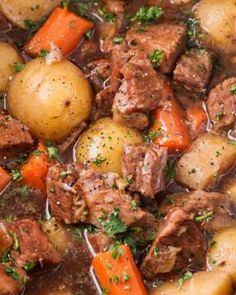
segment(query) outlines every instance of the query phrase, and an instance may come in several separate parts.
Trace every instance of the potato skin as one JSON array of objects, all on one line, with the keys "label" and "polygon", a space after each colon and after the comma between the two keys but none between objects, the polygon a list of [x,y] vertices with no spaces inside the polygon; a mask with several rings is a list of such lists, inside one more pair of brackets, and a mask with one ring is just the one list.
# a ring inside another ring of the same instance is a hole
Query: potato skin
[{"label": "potato skin", "polygon": [[39,21],[42,17],[49,14],[55,7],[60,5],[60,0],[1,0],[0,3],[0,9],[6,17],[7,18],[13,23],[18,26],[25,29],[25,25],[24,21],[28,19],[29,19],[35,22]]},{"label": "potato skin", "polygon": [[232,54],[236,54],[236,50],[234,38],[235,38],[235,15],[236,17],[235,10],[236,0],[201,0],[196,7],[195,12],[196,17],[199,19],[201,27],[208,35],[208,38],[214,49],[216,49],[215,46],[222,51],[226,53]]},{"label": "potato skin", "polygon": [[230,275],[231,278],[234,283],[236,283],[236,229],[234,228],[228,228],[216,234],[213,239],[215,242],[214,246],[209,249],[208,254],[208,265],[210,269],[223,271]]},{"label": "potato skin", "polygon": [[[106,172],[110,171],[115,172],[121,175],[121,157],[123,149],[123,145],[126,143],[142,143],[143,141],[141,134],[137,130],[129,128],[113,122],[111,118],[104,118],[100,119],[86,131],[82,134],[78,142],[76,150],[76,157],[78,161],[83,162],[89,162],[93,166],[95,170],[102,172]],[[97,164],[92,163],[95,161]]]},{"label": "potato skin", "polygon": [[201,271],[203,272],[198,272],[194,274],[192,278],[184,282],[181,288],[178,282],[166,283],[163,284],[159,287],[153,289],[150,293],[150,295],[209,295],[233,295],[233,288],[231,280],[229,276],[225,273],[220,271],[215,271],[209,272]]},{"label": "potato skin", "polygon": [[30,128],[31,133],[35,136],[44,140],[58,141],[68,136],[70,132],[84,120],[88,119],[92,106],[92,90],[87,80],[79,68],[67,60],[64,60],[47,66],[43,58],[38,58],[31,61],[26,65],[24,70],[16,75],[10,85],[7,100],[7,105],[9,113],[15,118],[21,121]]},{"label": "potato skin", "polygon": [[22,57],[18,52],[13,46],[6,42],[0,42],[0,88],[0,92],[5,91],[8,85],[9,79],[11,77],[15,75],[14,65],[17,63],[24,63],[24,59]]}]

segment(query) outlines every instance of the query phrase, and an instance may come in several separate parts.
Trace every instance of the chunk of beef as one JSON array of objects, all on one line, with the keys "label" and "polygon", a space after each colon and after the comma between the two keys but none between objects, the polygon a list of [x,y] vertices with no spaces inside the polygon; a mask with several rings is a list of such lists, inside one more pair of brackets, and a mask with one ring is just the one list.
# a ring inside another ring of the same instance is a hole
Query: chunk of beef
[{"label": "chunk of beef", "polygon": [[191,92],[200,92],[204,93],[206,91],[206,87],[209,81],[211,75],[212,69],[212,57],[208,52],[204,50],[192,49],[181,56],[174,71],[174,81],[176,82],[187,90]]},{"label": "chunk of beef", "polygon": [[15,248],[11,252],[11,256],[14,260],[17,266],[23,267],[27,262],[32,262],[37,264],[43,268],[55,266],[61,262],[61,257],[58,251],[55,250],[53,246],[49,241],[47,237],[43,232],[40,226],[36,221],[29,219],[24,219],[18,220],[6,224],[7,229],[9,233],[14,239],[14,244]]},{"label": "chunk of beef", "polygon": [[129,179],[131,183],[130,182],[129,188],[131,191],[135,191],[139,192],[145,196],[152,197],[159,192],[165,189],[165,169],[167,162],[168,152],[166,148],[160,148],[154,145],[134,144],[127,144],[124,148],[122,160],[122,172],[124,177]]},{"label": "chunk of beef", "polygon": [[88,77],[90,80],[96,92],[98,92],[104,89],[104,82],[110,77],[111,73],[111,63],[109,59],[97,59],[99,60],[95,60],[89,63],[86,67],[89,71],[89,73]]},{"label": "chunk of beef", "polygon": [[[163,85],[165,83],[165,79],[154,70],[150,62],[144,53],[139,52],[126,63],[121,70],[121,72],[124,77],[123,82],[119,90],[114,99],[113,110],[114,120],[120,122],[124,122],[131,127],[136,127],[140,129],[147,127],[149,121],[147,115],[158,106],[159,102],[162,97]],[[134,122],[136,118],[137,122]]]},{"label": "chunk of beef", "polygon": [[26,274],[21,268],[12,266],[8,264],[4,265],[0,263],[0,295],[20,295],[24,288],[24,284],[27,282],[28,278]]},{"label": "chunk of beef", "polygon": [[5,114],[0,112],[0,150],[3,150],[8,149],[12,147],[23,148],[31,146],[33,144],[33,140],[27,128],[22,124],[20,122]]},{"label": "chunk of beef", "polygon": [[50,168],[47,177],[47,191],[49,204],[53,215],[58,221],[63,221],[68,224],[80,222],[84,222],[86,220],[87,212],[87,207],[85,201],[81,197],[75,184],[76,184],[79,174],[78,167],[68,164],[64,165],[56,164]]},{"label": "chunk of beef", "polygon": [[185,44],[186,26],[182,23],[178,23],[172,22],[170,23],[163,23],[155,25],[151,25],[146,28],[145,27],[145,31],[141,30],[137,30],[137,28],[132,29],[128,31],[126,38],[130,47],[139,48],[143,50],[149,56],[157,50],[163,53],[163,58],[159,61],[160,68],[163,73],[169,73],[172,71],[176,61],[178,57],[182,52],[184,50]]},{"label": "chunk of beef", "polygon": [[191,217],[183,209],[177,208],[176,209],[170,210],[165,218],[158,231],[157,236],[150,249],[147,255],[144,259],[141,266],[141,270],[145,278],[150,279],[154,279],[156,275],[174,272],[195,265],[202,265],[204,264],[206,248],[206,242],[203,234]]},{"label": "chunk of beef", "polygon": [[234,77],[226,80],[222,83],[217,86],[213,89],[211,91],[209,95],[207,105],[210,118],[213,124],[213,128],[216,130],[220,130],[220,129],[225,127],[229,127],[236,122],[235,118],[236,112],[236,78]]},{"label": "chunk of beef", "polygon": [[102,117],[112,116],[112,107],[115,95],[111,87],[108,87],[98,93],[95,98],[96,107],[95,112],[93,115],[93,120],[96,120]]},{"label": "chunk of beef", "polygon": [[171,207],[182,207],[187,212],[196,216],[200,216],[210,212],[212,212],[211,218],[203,220],[201,226],[206,229],[214,231],[220,230],[225,228],[235,226],[236,222],[235,218],[236,216],[235,206],[231,199],[227,195],[216,192],[193,191],[193,192],[170,196],[163,202],[160,208],[160,212],[165,215]]},{"label": "chunk of beef", "polygon": [[98,253],[107,251],[112,244],[113,244],[113,240],[107,236],[107,235],[102,232],[98,232],[98,233],[88,235],[88,239],[95,253]]},{"label": "chunk of beef", "polygon": [[128,227],[132,225],[136,225],[141,227],[145,227],[148,231],[152,231],[158,225],[153,215],[137,206],[135,201],[131,197],[122,190],[113,188],[115,183],[119,183],[118,176],[114,173],[109,172],[109,173],[98,174],[91,169],[87,170],[83,170],[77,183],[84,198],[88,207],[89,214],[86,222],[91,223],[99,228],[103,227],[102,226],[101,220],[109,219],[112,213],[117,209],[119,210],[119,217],[122,222]]},{"label": "chunk of beef", "polygon": [[0,254],[1,258],[2,256],[5,252],[6,251],[10,250],[12,247],[13,243],[12,239],[7,230],[5,225],[1,221],[0,226]]}]

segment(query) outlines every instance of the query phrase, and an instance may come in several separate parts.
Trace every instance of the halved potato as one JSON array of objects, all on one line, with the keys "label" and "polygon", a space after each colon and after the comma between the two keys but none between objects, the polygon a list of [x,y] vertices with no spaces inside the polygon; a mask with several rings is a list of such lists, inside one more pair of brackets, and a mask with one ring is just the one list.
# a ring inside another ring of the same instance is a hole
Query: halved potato
[{"label": "halved potato", "polygon": [[235,37],[235,28],[236,6],[236,0],[201,0],[196,7],[195,12],[196,17],[199,19],[201,28],[208,34],[209,38],[212,43],[212,45],[217,47],[226,53],[236,54]]},{"label": "halved potato", "polygon": [[236,158],[236,146],[230,143],[226,137],[209,133],[205,133],[197,138],[190,149],[190,150],[183,154],[183,155],[178,162],[176,168],[176,180],[193,189],[205,189],[210,186],[215,184],[220,176],[224,173],[228,172],[231,167],[235,164]]},{"label": "halved potato", "polygon": [[234,292],[230,276],[223,272],[219,271],[214,271],[210,272],[201,272],[195,273],[191,279],[185,281],[182,286],[181,286],[177,280],[171,283],[164,283],[159,287],[153,289],[150,293],[150,295],[233,295]]},{"label": "halved potato", "polygon": [[25,28],[25,21],[29,20],[35,22],[39,21],[42,17],[48,15],[56,6],[60,5],[61,0],[1,0],[0,3],[0,9],[3,13],[11,22],[20,27]]},{"label": "halved potato", "polygon": [[15,67],[16,63],[24,63],[24,61],[22,57],[16,49],[10,44],[6,42],[0,42],[0,92],[6,90],[9,80],[9,79],[15,75]]},{"label": "halved potato", "polygon": [[210,269],[223,271],[230,275],[231,278],[234,283],[236,283],[236,228],[231,228],[221,231],[215,235],[213,239],[214,241],[214,246],[210,247],[208,254],[208,265]]},{"label": "halved potato", "polygon": [[46,140],[58,141],[63,139],[69,135],[72,130],[89,117],[92,106],[92,90],[87,79],[79,68],[65,59],[59,62],[47,65],[43,58],[36,58],[28,63],[23,70],[14,77],[9,87],[7,99],[7,105],[9,113],[15,118],[19,120],[29,127],[32,134],[37,137]]},{"label": "halved potato", "polygon": [[115,172],[121,175],[121,157],[123,149],[123,145],[126,143],[142,143],[143,141],[141,134],[138,131],[116,123],[110,118],[104,118],[99,120],[86,131],[80,137],[76,151],[77,160],[83,163],[88,161],[93,166],[96,171],[106,172],[110,171]]}]

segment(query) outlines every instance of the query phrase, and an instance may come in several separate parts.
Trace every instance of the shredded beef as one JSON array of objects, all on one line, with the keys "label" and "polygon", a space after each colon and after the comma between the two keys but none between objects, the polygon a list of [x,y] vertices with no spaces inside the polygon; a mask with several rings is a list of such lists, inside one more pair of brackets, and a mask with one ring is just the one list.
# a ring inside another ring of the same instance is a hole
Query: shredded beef
[{"label": "shredded beef", "polygon": [[163,52],[163,58],[159,61],[160,68],[163,73],[169,73],[172,71],[176,61],[178,57],[184,49],[185,44],[186,26],[182,23],[176,23],[172,22],[170,23],[163,23],[155,25],[151,25],[142,30],[135,28],[129,30],[127,34],[126,39],[128,43],[131,48],[139,48],[144,50],[145,54],[151,56],[157,49],[159,52]]},{"label": "shredded beef", "polygon": [[187,90],[191,92],[199,93],[200,92],[204,93],[206,91],[206,87],[209,81],[211,74],[213,65],[212,64],[212,57],[207,51],[203,50],[196,49],[192,49],[181,56],[174,71],[174,81],[181,85]]},{"label": "shredded beef", "polygon": [[217,86],[213,89],[211,91],[209,95],[207,105],[210,118],[213,124],[213,128],[216,130],[220,130],[220,129],[225,127],[229,127],[236,122],[235,118],[236,112],[236,78],[233,77],[226,80]]},{"label": "shredded beef", "polygon": [[204,265],[205,255],[207,245],[204,236],[190,215],[186,213],[183,209],[177,208],[169,211],[160,227],[155,240],[152,245],[147,255],[144,259],[141,266],[141,271],[146,279],[154,279],[156,275],[169,273],[178,271],[194,265]]},{"label": "shredded beef", "polygon": [[166,148],[160,148],[152,144],[153,145],[135,144],[137,145],[129,144],[125,145],[122,160],[122,172],[124,177],[130,180],[129,190],[139,192],[145,196],[152,197],[159,192],[165,189],[165,169],[167,162],[168,152]]},{"label": "shredded beef", "polygon": [[3,113],[0,113],[0,151],[14,147],[20,148],[24,148],[29,147],[33,144],[33,140],[27,128],[22,124],[18,121],[7,115]]},{"label": "shredded beef", "polygon": [[9,233],[14,239],[15,243],[19,243],[18,247],[15,246],[11,252],[11,256],[14,260],[15,264],[22,267],[28,262],[35,263],[42,268],[51,267],[56,265],[61,262],[61,257],[58,251],[55,250],[53,246],[49,241],[47,237],[43,232],[40,226],[36,221],[29,219],[22,219],[7,223],[6,222],[6,227]]},{"label": "shredded beef", "polygon": [[86,221],[87,211],[87,207],[85,201],[81,197],[77,187],[76,188],[76,183],[79,176],[79,172],[77,167],[71,164],[62,165],[58,164],[50,167],[47,178],[47,191],[49,204],[52,211],[53,216],[58,220],[63,221],[68,224]]}]

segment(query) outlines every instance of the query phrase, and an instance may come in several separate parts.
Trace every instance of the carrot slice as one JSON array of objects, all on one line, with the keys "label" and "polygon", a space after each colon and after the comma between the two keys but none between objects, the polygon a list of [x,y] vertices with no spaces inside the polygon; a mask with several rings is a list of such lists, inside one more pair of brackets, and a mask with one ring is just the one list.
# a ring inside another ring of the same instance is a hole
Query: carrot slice
[{"label": "carrot slice", "polygon": [[92,264],[94,268],[96,274],[99,280],[105,294],[114,295],[147,295],[147,291],[146,291],[139,272],[135,263],[129,247],[125,245],[120,246],[116,247],[112,250],[102,253],[97,254],[94,258]]},{"label": "carrot slice", "polygon": [[52,164],[54,162],[50,160],[48,156],[47,149],[42,143],[39,143],[37,148],[35,152],[29,157],[27,163],[21,166],[22,183],[25,184],[29,185],[35,188],[43,190],[46,190],[46,178],[48,171],[49,168]]},{"label": "carrot slice", "polygon": [[1,166],[0,169],[0,192],[3,191],[6,186],[7,186],[11,179],[11,175],[4,169]]},{"label": "carrot slice", "polygon": [[66,8],[56,7],[52,13],[44,24],[26,45],[25,49],[27,53],[33,56],[37,56],[42,49],[50,51],[51,47],[51,43],[57,45],[65,56],[75,49],[77,45],[85,33],[93,27],[93,23],[83,18],[82,18],[71,12]]},{"label": "carrot slice", "polygon": [[193,139],[194,138],[203,130],[207,123],[207,116],[205,112],[201,106],[199,105],[194,104],[193,106],[187,108],[186,111],[187,118],[190,123],[190,128]]},{"label": "carrot slice", "polygon": [[153,142],[162,146],[168,148],[169,152],[174,152],[183,151],[189,147],[191,143],[189,132],[183,120],[182,112],[180,107],[176,100],[172,98],[162,107],[157,108],[154,112],[154,124],[152,128],[158,135]]}]

